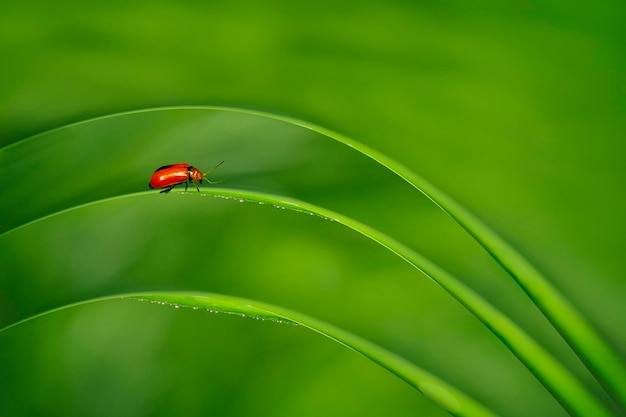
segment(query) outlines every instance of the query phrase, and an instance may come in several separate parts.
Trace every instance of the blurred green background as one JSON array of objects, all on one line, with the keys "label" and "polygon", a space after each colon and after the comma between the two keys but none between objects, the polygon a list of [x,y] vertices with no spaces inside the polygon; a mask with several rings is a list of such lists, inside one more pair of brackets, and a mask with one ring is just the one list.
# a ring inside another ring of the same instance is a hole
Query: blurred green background
[{"label": "blurred green background", "polygon": [[[620,0],[589,3],[557,1],[492,1],[235,2],[202,1],[0,2],[0,146],[83,119],[141,108],[177,105],[224,105],[263,110],[305,119],[355,138],[409,166],[475,212],[541,269],[622,355],[626,356],[624,277],[626,156],[626,4]],[[144,195],[131,201],[114,201],[58,216],[0,237],[0,318],[2,324],[65,303],[108,292],[151,289],[195,289],[256,298],[306,312],[364,336],[448,379],[504,416],[566,414],[501,343],[442,290],[388,252],[331,222],[253,205],[172,195]],[[122,301],[80,307],[35,320],[0,334],[0,415],[325,415],[446,415],[437,406],[382,369],[342,347],[301,328]],[[83,193],[74,203],[144,189],[153,169],[163,164],[188,161],[207,169],[224,158],[227,162],[216,175],[230,175],[227,186],[285,193],[345,212],[406,242],[450,270],[507,313],[558,356],[594,390],[598,388],[551,329],[503,272],[455,225],[428,202],[371,162],[306,130],[244,116],[196,113],[180,116],[166,112],[104,120],[34,139],[29,161],[5,152],[0,168],[7,185],[2,195],[2,219],[32,219],[62,198],[55,188],[70,184]],[[19,176],[9,175],[17,165],[26,167]]]}]

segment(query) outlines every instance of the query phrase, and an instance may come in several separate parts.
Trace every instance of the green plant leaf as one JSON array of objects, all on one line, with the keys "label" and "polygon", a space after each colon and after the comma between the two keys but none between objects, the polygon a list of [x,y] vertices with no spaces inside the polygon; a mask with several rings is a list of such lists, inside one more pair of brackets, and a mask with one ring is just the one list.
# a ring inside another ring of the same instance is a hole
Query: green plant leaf
[{"label": "green plant leaf", "polygon": [[[88,121],[39,135],[0,150],[0,162],[5,178],[17,178],[24,172],[43,172],[52,180],[34,194],[28,186],[17,183],[6,188],[6,203],[0,207],[1,230],[6,232],[62,210],[144,188],[147,181],[146,173],[163,164],[177,162],[211,161],[210,167],[223,158],[227,161],[220,171],[229,178],[228,187],[267,191],[293,196],[327,205],[362,221],[356,222],[344,215],[341,221],[395,252],[426,273],[465,305],[494,331],[550,389],[568,409],[581,415],[602,415],[601,408],[577,382],[515,325],[459,281],[397,241],[370,226],[383,225],[386,232],[410,244],[421,239],[412,235],[405,222],[395,225],[380,220],[380,214],[370,209],[379,201],[389,204],[389,196],[384,190],[397,187],[414,190],[387,169],[391,169],[405,180],[412,178],[401,167],[379,154],[351,140],[319,127],[277,116],[239,110],[212,108],[177,108],[136,112]],[[212,190],[222,195],[243,200],[268,198],[276,204],[338,220],[340,215],[317,207],[304,209],[307,204],[283,197],[275,198],[258,192],[237,194],[235,190]],[[344,204],[325,198],[330,193],[339,193],[357,183],[368,189],[365,200],[350,199]],[[411,211],[415,203],[405,193],[398,193],[401,204]],[[187,148],[194,149],[194,161],[190,161]],[[321,141],[328,136],[336,141]],[[20,202],[20,210],[13,209]]]},{"label": "green plant leaf", "polygon": [[369,147],[345,136],[322,127],[284,117],[267,115],[312,129],[356,149],[389,169],[404,179],[431,200],[434,204],[451,217],[473,237],[510,274],[550,321],[610,394],[621,404],[622,411],[626,409],[626,365],[606,342],[588,322],[548,280],[517,251],[489,227],[464,207],[428,181],[392,159]]},{"label": "green plant leaf", "polygon": [[252,202],[270,205],[279,209],[286,209],[310,215],[315,215],[327,220],[339,223],[365,236],[399,256],[440,285],[491,329],[536,376],[548,389],[573,415],[586,416],[610,416],[607,412],[565,368],[508,318],[457,279],[427,259],[400,243],[380,232],[341,214],[300,201],[280,196],[266,194],[217,188],[201,189],[200,195],[207,195],[234,200],[240,202]]},{"label": "green plant leaf", "polygon": [[495,417],[493,413],[472,399],[435,376],[381,347],[344,330],[319,320],[290,310],[248,299],[234,297],[218,294],[203,293],[199,294],[166,292],[168,293],[149,293],[123,294],[82,301],[74,304],[60,307],[37,315],[20,322],[0,329],[0,333],[20,324],[53,312],[84,304],[122,298],[151,302],[163,305],[206,310],[212,312],[232,314],[259,320],[268,320],[280,323],[300,325],[331,339],[368,358],[405,381],[441,406],[452,415],[470,417]]}]

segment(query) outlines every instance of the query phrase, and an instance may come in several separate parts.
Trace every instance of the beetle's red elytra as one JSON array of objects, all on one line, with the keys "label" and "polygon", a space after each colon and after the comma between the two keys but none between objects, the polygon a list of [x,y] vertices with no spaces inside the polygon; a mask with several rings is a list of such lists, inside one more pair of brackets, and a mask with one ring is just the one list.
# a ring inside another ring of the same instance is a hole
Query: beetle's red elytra
[{"label": "beetle's red elytra", "polygon": [[160,167],[153,173],[148,187],[155,189],[164,188],[160,193],[167,193],[180,184],[185,183],[185,190],[186,192],[189,184],[193,184],[199,192],[199,185],[205,180],[210,184],[215,184],[223,181],[212,181],[207,178],[207,175],[219,167],[224,162],[222,161],[207,172],[203,173],[198,169],[186,163],[173,164]]}]

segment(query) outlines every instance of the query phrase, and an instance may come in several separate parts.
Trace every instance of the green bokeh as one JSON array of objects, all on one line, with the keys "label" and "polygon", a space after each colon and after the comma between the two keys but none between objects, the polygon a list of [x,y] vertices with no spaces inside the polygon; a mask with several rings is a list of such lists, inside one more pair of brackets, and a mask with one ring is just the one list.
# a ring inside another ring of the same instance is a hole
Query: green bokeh
[{"label": "green bokeh", "polygon": [[[626,245],[626,180],[626,25],[626,4],[620,0],[588,3],[558,1],[326,2],[108,1],[0,1],[0,145],[68,123],[130,109],[175,105],[228,105],[260,109],[306,119],[356,138],[404,163],[468,206],[531,259],[625,357],[623,256]],[[434,370],[505,415],[560,415],[559,406],[488,331],[433,284],[384,251],[333,224],[267,208],[211,200],[200,214],[184,195],[161,201],[160,196],[145,196],[131,206],[115,202],[60,216],[0,238],[0,297],[2,321],[93,294],[101,283],[119,283],[119,289],[175,289],[178,274],[202,290],[246,296],[291,307],[344,326]],[[302,329],[126,302],[67,310],[0,335],[0,405],[1,415],[332,415],[444,415],[432,403],[372,364]],[[304,155],[302,148],[252,149],[245,159],[231,160],[227,145],[217,155],[196,153],[199,138],[153,123],[152,135],[171,138],[171,149],[155,148],[146,126],[134,121],[94,132],[93,141],[123,140],[132,128],[147,133],[139,147],[102,157],[102,161],[134,169],[119,178],[100,166],[81,166],[81,158],[94,158],[88,141],[59,153],[58,168],[33,166],[13,176],[6,160],[0,168],[5,181],[20,184],[19,195],[0,194],[3,201],[24,201],[23,207],[3,206],[3,223],[60,196],[46,192],[60,179],[73,182],[83,200],[141,189],[155,166],[196,157],[210,165],[227,158],[231,184],[277,191],[271,184],[289,184],[289,174],[294,177],[292,193],[354,215],[402,238],[459,276],[512,316],[589,381],[566,348],[508,280],[468,238],[423,199],[407,200],[404,188],[334,148],[303,148],[313,153],[310,159],[295,158],[282,172],[264,171],[278,155]],[[237,129],[252,143],[259,126],[224,124],[225,133]],[[29,291],[50,293],[49,305],[29,305]],[[181,244],[175,251],[167,246],[174,235]],[[282,138],[260,136],[260,142],[277,143]],[[280,142],[302,133],[293,129]]]}]

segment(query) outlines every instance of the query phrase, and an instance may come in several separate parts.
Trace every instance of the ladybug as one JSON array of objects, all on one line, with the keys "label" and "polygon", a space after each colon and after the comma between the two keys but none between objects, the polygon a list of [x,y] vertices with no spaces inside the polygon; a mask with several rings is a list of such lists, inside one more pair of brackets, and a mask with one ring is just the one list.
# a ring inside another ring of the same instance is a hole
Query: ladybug
[{"label": "ladybug", "polygon": [[164,188],[160,193],[167,193],[180,184],[185,183],[185,192],[189,184],[193,184],[199,192],[198,184],[202,184],[204,178],[210,184],[215,184],[223,181],[211,181],[206,176],[220,166],[224,162],[222,161],[207,172],[203,173],[198,169],[186,163],[173,164],[160,167],[153,173],[148,187],[155,189]]}]

